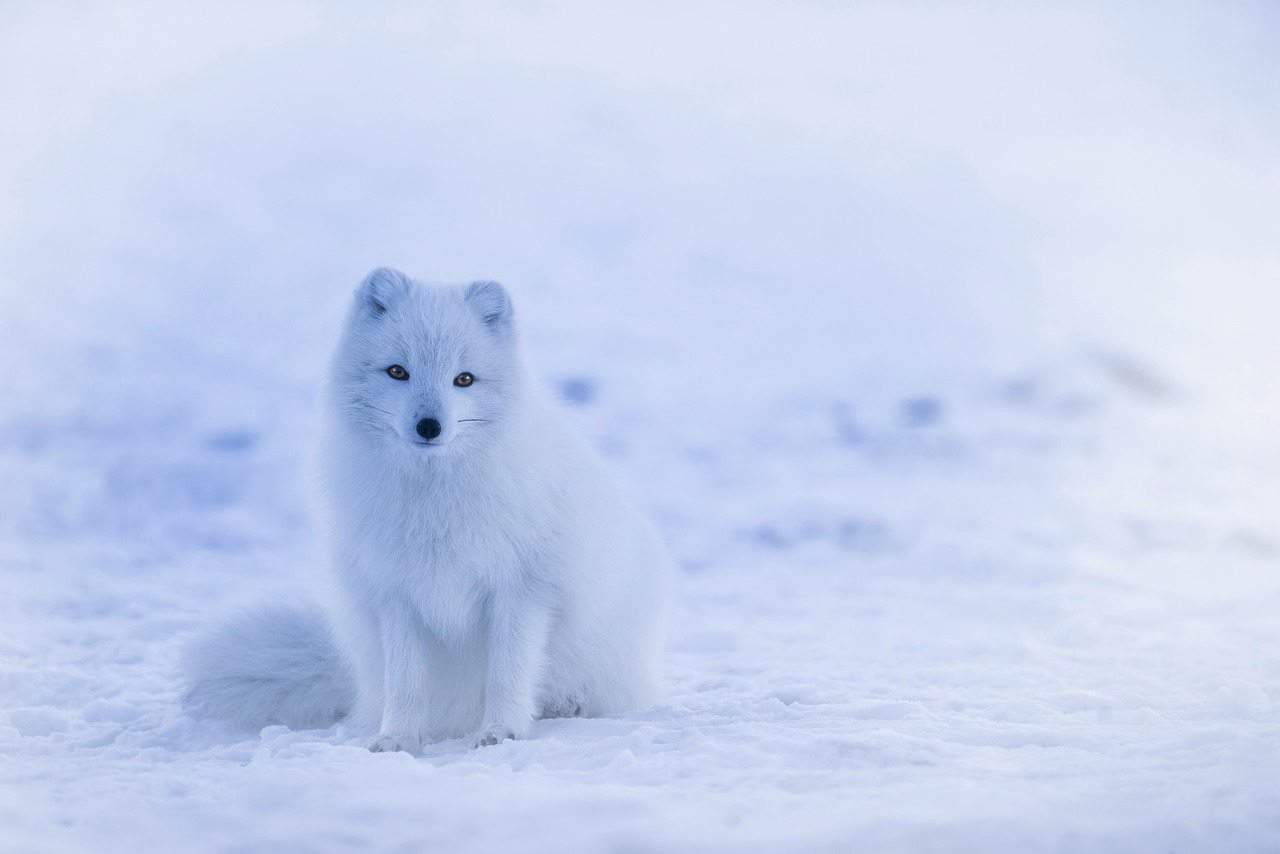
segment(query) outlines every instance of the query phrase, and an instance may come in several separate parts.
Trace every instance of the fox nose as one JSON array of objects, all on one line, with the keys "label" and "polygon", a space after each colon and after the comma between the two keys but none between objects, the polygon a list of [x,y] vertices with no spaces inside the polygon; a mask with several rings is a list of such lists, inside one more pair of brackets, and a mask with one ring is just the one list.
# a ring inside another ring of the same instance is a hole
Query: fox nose
[{"label": "fox nose", "polygon": [[439,421],[433,418],[424,418],[419,421],[416,426],[416,431],[424,440],[430,440],[435,438],[440,435],[442,429]]}]

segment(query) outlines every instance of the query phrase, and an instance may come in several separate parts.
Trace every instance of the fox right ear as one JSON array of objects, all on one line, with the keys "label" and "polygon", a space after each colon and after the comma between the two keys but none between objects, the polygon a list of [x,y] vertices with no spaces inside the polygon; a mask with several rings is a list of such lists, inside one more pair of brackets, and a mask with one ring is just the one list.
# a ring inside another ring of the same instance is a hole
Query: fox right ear
[{"label": "fox right ear", "polygon": [[467,286],[464,293],[465,302],[473,308],[488,327],[497,331],[505,331],[510,329],[513,313],[511,299],[504,287],[496,281],[475,281]]},{"label": "fox right ear", "polygon": [[372,315],[379,316],[385,313],[389,307],[409,291],[410,284],[408,278],[401,272],[392,268],[383,267],[375,269],[366,276],[357,291],[357,300],[366,307]]}]

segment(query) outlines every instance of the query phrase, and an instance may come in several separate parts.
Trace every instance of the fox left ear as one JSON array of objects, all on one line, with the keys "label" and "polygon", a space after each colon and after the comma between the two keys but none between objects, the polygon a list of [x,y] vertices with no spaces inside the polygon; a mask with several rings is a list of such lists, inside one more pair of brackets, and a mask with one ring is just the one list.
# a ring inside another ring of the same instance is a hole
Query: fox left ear
[{"label": "fox left ear", "polygon": [[476,281],[467,286],[464,297],[468,305],[478,313],[484,323],[497,331],[506,331],[512,326],[513,309],[511,300],[505,288],[496,281]]}]

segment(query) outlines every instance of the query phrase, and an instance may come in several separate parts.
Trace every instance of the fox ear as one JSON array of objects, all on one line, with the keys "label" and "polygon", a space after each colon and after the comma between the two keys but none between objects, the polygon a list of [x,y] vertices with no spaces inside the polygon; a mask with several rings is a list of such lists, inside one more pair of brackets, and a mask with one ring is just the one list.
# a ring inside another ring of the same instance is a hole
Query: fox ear
[{"label": "fox ear", "polygon": [[383,267],[375,269],[366,276],[357,291],[357,300],[365,306],[372,315],[377,316],[384,314],[389,306],[393,304],[408,292],[410,285],[408,278],[401,272],[392,268]]},{"label": "fox ear", "polygon": [[498,331],[506,331],[511,327],[513,315],[512,302],[505,288],[496,281],[476,281],[467,286],[464,298],[468,305],[477,312],[486,325]]}]

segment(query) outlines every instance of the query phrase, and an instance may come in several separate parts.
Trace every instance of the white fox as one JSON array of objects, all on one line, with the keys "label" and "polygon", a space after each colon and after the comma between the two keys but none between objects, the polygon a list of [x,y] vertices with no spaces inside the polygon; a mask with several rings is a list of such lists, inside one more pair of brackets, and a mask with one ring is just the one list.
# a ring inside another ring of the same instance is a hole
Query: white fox
[{"label": "white fox", "polygon": [[418,752],[424,742],[469,735],[477,747],[527,735],[535,717],[614,714],[652,701],[671,563],[652,528],[618,493],[589,448],[576,436],[524,368],[519,357],[510,297],[497,282],[456,286],[424,286],[391,269],[371,272],[359,288],[333,363],[329,389],[324,491],[332,533],[338,594],[332,626],[320,613],[279,606],[232,620],[190,648],[186,708],[246,725],[326,726],[343,717],[374,736],[369,749]]}]

